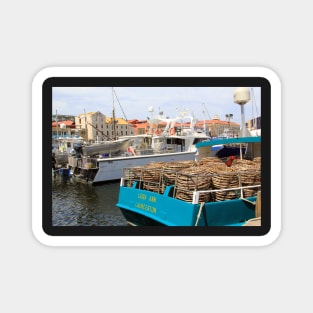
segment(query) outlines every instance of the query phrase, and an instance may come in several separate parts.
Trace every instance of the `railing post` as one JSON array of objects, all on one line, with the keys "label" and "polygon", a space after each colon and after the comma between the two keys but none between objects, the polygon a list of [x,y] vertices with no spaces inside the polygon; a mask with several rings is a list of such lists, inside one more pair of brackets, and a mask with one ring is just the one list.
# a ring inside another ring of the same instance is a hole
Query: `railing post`
[{"label": "railing post", "polygon": [[193,193],[193,197],[192,204],[198,204],[199,202],[199,191],[194,191]]}]

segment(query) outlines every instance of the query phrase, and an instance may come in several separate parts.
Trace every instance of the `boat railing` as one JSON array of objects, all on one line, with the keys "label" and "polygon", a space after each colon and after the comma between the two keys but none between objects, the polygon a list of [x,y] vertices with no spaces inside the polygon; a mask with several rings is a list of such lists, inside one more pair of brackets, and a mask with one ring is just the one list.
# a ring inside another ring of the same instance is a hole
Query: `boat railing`
[{"label": "boat railing", "polygon": [[230,171],[222,171],[218,173],[207,173],[203,174],[200,170],[198,171],[195,170],[193,174],[178,173],[174,186],[173,196],[178,199],[188,202],[194,203],[205,202],[216,202],[241,198],[254,197],[261,188],[261,170]]},{"label": "boat railing", "polygon": [[[249,190],[253,189],[260,190],[261,186],[261,184],[257,184],[259,185],[244,186],[240,186],[233,188],[228,188],[211,190],[193,191],[192,203],[195,204],[196,204],[200,203],[199,199],[201,194],[207,194],[212,193],[223,192],[236,191],[234,192],[240,191],[240,196],[239,198],[243,199],[247,198],[244,195],[244,190]],[[254,197],[257,193],[256,191],[255,193]],[[239,195],[238,192],[237,195]]]},{"label": "boat railing", "polygon": [[[173,189],[168,194],[173,197],[182,200],[186,202],[190,202],[195,204],[201,202],[215,202],[240,198],[244,199],[250,197],[255,196],[261,188],[261,170],[228,171],[217,173],[204,173],[196,170],[196,167],[193,168],[193,173],[188,174],[173,170],[165,169],[161,167],[159,168],[131,167],[133,168],[125,168],[121,182],[121,186],[128,187],[133,187],[158,193],[163,194],[167,187]],[[198,169],[202,171],[203,169]]]}]

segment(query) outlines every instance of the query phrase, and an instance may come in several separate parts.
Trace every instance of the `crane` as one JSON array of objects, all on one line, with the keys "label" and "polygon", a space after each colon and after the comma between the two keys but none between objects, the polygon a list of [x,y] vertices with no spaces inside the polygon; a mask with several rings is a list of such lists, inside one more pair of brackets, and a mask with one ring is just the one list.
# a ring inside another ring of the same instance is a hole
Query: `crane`
[{"label": "crane", "polygon": [[205,104],[206,103],[202,103],[202,105],[204,109],[210,120],[212,120],[212,119],[209,113]]}]

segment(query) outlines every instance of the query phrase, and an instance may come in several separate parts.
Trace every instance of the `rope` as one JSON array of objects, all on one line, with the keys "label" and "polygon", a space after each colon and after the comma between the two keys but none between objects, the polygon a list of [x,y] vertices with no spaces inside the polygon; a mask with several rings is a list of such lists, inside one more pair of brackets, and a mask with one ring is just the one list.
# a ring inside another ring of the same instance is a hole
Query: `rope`
[{"label": "rope", "polygon": [[202,211],[203,207],[205,203],[206,202],[201,202],[201,203],[197,217],[197,219],[195,225],[196,226],[198,226],[198,224]]}]

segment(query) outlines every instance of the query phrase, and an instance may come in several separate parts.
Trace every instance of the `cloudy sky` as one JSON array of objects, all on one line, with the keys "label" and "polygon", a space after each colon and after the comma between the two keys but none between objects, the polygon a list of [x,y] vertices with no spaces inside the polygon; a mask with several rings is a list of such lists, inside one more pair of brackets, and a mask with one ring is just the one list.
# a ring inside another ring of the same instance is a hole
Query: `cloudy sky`
[{"label": "cloudy sky", "polygon": [[[128,119],[145,119],[162,111],[165,117],[174,118],[180,110],[190,109],[198,120],[207,119],[211,119],[217,114],[221,120],[226,120],[225,114],[233,114],[233,121],[241,124],[241,110],[240,105],[233,103],[233,96],[235,87],[114,87],[114,98],[112,95],[112,87],[53,87],[53,103],[52,114],[67,115],[77,115],[90,112],[99,111],[108,116],[112,116],[113,104],[114,104],[116,117],[122,117]],[[245,116],[246,120],[261,115],[260,98],[260,87],[254,87],[249,90],[251,90],[251,99],[244,107]],[[149,112],[149,108],[153,108],[154,113]]]}]

